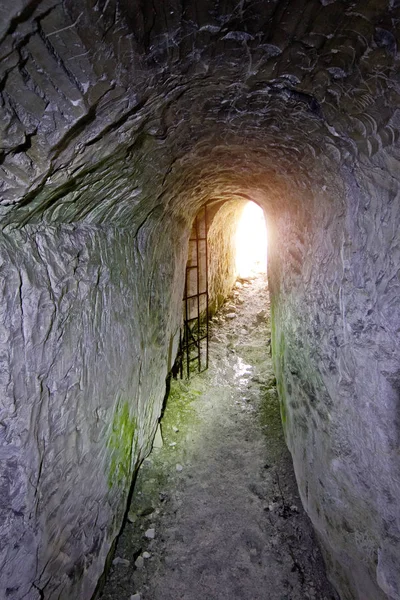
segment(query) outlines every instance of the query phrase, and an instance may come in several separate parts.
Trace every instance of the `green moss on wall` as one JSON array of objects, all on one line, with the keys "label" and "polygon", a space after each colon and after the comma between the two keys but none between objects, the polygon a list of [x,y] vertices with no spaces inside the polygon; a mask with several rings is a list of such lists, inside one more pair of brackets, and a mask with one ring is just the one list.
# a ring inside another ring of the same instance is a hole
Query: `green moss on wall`
[{"label": "green moss on wall", "polygon": [[279,325],[277,323],[276,299],[271,294],[271,337],[273,360],[280,406],[282,424],[285,426],[287,418],[286,411],[286,397],[284,379],[285,357],[285,347],[286,349],[285,337],[283,331],[279,329]]},{"label": "green moss on wall", "polygon": [[270,298],[270,304],[271,326],[271,336],[272,352],[274,353],[276,345],[276,315],[275,300],[273,295],[271,293]]},{"label": "green moss on wall", "polygon": [[285,404],[286,398],[285,393],[285,389],[282,374],[279,379],[279,381],[277,378],[277,387],[280,405],[281,418],[283,426],[286,424],[286,408]]},{"label": "green moss on wall", "polygon": [[119,401],[115,410],[110,435],[107,442],[107,447],[110,452],[110,463],[108,479],[109,488],[120,487],[130,478],[132,469],[132,456],[134,449],[134,438],[137,424],[135,417],[130,416],[129,401]]}]

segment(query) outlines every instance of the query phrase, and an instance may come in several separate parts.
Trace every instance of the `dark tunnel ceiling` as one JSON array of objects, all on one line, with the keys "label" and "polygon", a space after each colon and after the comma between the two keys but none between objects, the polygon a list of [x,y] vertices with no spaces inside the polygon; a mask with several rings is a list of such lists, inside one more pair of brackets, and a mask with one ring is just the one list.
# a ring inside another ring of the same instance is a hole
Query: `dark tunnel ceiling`
[{"label": "dark tunnel ceiling", "polygon": [[375,0],[348,2],[337,0],[159,2],[102,0],[96,3],[67,0],[64,4],[37,0],[20,5],[7,1],[0,20],[2,120],[1,180],[1,211],[3,224],[45,221],[68,222],[77,221],[135,223],[136,208],[145,200],[152,211],[183,194],[188,205],[194,206],[208,199],[262,191],[275,195],[293,185],[300,189],[316,173],[335,173],[339,164],[361,162],[397,141],[399,120],[399,59],[397,54],[400,2]]}]

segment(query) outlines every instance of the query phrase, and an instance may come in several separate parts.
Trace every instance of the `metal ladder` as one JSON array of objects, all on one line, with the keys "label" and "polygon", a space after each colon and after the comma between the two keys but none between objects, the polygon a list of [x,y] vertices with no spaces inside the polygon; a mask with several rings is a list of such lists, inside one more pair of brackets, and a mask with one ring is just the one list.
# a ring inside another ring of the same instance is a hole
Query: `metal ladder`
[{"label": "metal ladder", "polygon": [[202,372],[208,368],[209,360],[209,308],[208,285],[208,246],[207,242],[208,222],[207,205],[205,204],[199,211],[195,217],[189,242],[188,260],[186,267],[183,303],[183,325],[180,332],[180,343],[177,364],[181,378],[185,376],[189,379],[191,371],[191,365],[197,363],[197,371]]}]

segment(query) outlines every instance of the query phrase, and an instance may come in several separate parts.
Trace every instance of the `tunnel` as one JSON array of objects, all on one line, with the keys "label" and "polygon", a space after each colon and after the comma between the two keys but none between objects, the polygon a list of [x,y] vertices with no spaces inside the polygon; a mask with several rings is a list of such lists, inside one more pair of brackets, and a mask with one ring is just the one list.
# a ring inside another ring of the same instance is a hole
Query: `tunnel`
[{"label": "tunnel", "polygon": [[302,503],[318,536],[330,579],[342,600],[400,600],[400,395],[399,338],[400,327],[399,146],[400,103],[399,52],[400,3],[396,0],[95,0],[4,0],[0,3],[1,91],[1,347],[0,597],[11,600],[91,600],[122,522],[134,475],[151,448],[163,402],[166,382],[177,352],[190,233],[195,215],[207,204],[215,207],[219,227],[213,250],[215,265],[209,300],[220,304],[234,281],[222,255],[231,242],[235,219],[244,201],[255,201],[264,211],[268,225],[268,278],[271,301],[272,351],[285,439],[291,454]]}]

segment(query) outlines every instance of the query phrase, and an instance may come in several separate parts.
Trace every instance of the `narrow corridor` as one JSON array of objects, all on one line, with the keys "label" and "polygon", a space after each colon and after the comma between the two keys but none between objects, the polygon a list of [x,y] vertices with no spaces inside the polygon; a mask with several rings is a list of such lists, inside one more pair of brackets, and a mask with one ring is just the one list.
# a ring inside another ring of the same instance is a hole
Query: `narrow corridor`
[{"label": "narrow corridor", "polygon": [[248,281],[238,282],[231,297],[211,323],[210,370],[192,378],[189,382],[172,381],[171,390],[162,421],[163,447],[154,449],[140,469],[126,525],[120,537],[102,600],[204,600],[333,600],[336,596],[326,579],[322,558],[310,523],[302,508],[298,494],[290,455],[285,445],[280,419],[278,401],[269,350],[270,338],[269,301],[265,274]]}]

